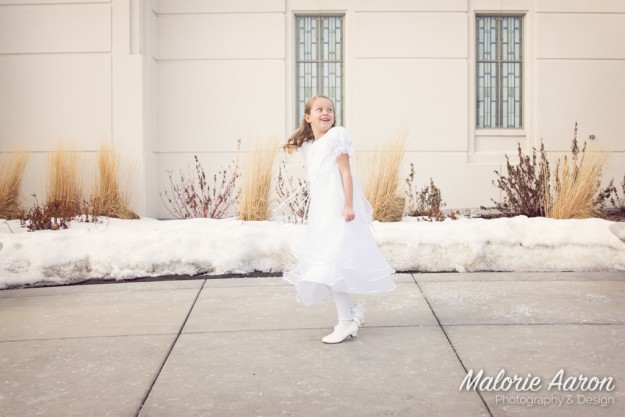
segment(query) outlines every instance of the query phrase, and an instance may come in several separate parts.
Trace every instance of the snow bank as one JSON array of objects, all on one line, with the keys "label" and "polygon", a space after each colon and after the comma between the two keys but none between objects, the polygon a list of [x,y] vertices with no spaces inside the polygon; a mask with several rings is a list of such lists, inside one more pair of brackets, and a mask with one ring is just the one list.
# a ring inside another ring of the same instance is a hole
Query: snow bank
[{"label": "snow bank", "polygon": [[[51,283],[72,283],[94,278],[119,279],[176,274],[210,274],[245,273],[257,271],[278,273],[293,266],[294,260],[289,248],[304,238],[305,226],[272,221],[244,222],[233,218],[220,220],[208,219],[173,220],[162,221],[144,218],[140,220],[105,219],[102,224],[72,223],[69,230],[28,232],[16,221],[0,222],[0,288],[42,282]],[[573,220],[560,220],[521,217],[516,218],[447,220],[443,222],[418,222],[413,217],[397,223],[374,223],[374,235],[384,255],[398,271],[606,271],[622,269],[625,264],[625,245],[609,229],[613,222],[599,219]]]}]

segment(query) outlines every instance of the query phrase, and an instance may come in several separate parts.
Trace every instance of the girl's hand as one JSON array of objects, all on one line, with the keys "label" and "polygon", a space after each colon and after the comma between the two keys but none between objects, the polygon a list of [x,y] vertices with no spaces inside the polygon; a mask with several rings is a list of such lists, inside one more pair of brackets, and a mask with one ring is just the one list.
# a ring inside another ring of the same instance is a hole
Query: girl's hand
[{"label": "girl's hand", "polygon": [[355,216],[355,214],[352,208],[353,207],[346,206],[343,210],[343,216],[346,222],[348,222],[354,220]]}]

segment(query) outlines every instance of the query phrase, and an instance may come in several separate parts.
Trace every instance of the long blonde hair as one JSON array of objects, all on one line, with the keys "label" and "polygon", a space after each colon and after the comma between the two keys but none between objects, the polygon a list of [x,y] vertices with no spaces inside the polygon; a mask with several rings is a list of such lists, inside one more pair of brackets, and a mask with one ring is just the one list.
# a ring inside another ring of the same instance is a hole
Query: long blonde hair
[{"label": "long blonde hair", "polygon": [[[316,95],[307,100],[304,107],[304,115],[301,122],[300,128],[295,131],[289,138],[287,142],[283,147],[283,149],[290,153],[296,150],[302,146],[304,142],[310,141],[314,141],[314,135],[310,124],[306,121],[305,116],[310,115],[315,99],[322,98],[329,100],[334,108],[334,102],[329,97],[322,95]],[[336,117],[332,126],[333,128],[336,123]]]}]

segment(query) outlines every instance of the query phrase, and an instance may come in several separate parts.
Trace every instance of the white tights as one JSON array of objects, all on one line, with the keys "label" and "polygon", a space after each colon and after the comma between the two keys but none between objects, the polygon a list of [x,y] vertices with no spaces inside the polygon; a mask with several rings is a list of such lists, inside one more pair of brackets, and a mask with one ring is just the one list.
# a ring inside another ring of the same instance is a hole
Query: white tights
[{"label": "white tights", "polygon": [[352,311],[353,305],[347,293],[341,292],[336,292],[332,291],[332,295],[336,306],[338,317],[339,323],[342,321],[349,321],[353,320]]}]

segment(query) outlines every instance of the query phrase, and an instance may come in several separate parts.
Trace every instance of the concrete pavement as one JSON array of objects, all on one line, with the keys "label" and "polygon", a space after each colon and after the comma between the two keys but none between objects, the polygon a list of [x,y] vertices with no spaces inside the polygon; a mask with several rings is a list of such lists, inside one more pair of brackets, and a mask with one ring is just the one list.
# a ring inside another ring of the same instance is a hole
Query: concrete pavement
[{"label": "concrete pavement", "polygon": [[[396,274],[398,286],[393,293],[352,297],[367,307],[367,321],[357,337],[338,345],[324,345],[320,340],[336,322],[332,301],[307,309],[295,304],[293,287],[276,278],[201,279],[22,289],[0,291],[0,415],[13,417],[48,416],[228,416],[625,416],[625,273],[595,272],[591,273],[526,273]],[[483,370],[483,384],[503,370],[507,376],[537,377],[542,386],[536,393],[490,385],[492,390],[459,389],[467,373]],[[608,383],[600,390],[557,391],[558,370],[563,369],[570,386],[582,380],[581,375]],[[615,389],[606,390],[612,377]]]}]

